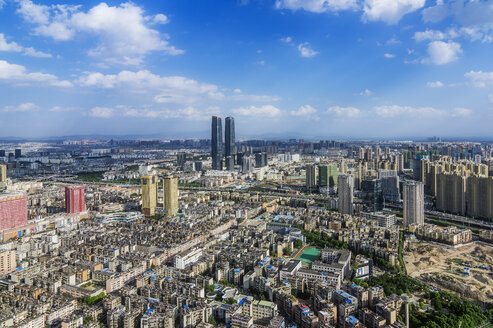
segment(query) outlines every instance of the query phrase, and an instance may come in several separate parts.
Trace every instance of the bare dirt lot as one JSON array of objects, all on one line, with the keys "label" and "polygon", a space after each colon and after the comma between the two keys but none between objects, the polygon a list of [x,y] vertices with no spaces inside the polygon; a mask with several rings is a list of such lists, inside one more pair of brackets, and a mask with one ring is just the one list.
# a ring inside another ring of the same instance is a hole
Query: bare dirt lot
[{"label": "bare dirt lot", "polygon": [[[471,244],[457,248],[453,248],[426,242],[420,242],[410,245],[411,250],[405,252],[404,261],[405,259],[407,271],[409,275],[429,283],[438,288],[455,292],[470,299],[487,302],[493,300],[493,246],[481,244]],[[466,266],[470,268],[469,275],[464,274]]]}]

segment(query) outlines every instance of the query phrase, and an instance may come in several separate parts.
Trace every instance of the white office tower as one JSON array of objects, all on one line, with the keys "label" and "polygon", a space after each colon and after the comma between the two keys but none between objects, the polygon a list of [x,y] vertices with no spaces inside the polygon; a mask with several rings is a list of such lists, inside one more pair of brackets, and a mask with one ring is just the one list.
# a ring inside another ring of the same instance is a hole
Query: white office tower
[{"label": "white office tower", "polygon": [[411,181],[413,182],[406,182],[403,187],[403,209],[404,221],[406,226],[413,224],[424,225],[424,186],[422,182]]},{"label": "white office tower", "polygon": [[349,174],[340,174],[338,177],[338,194],[339,192],[338,201],[338,205],[339,213],[344,214],[348,214],[353,215],[353,200],[354,180],[353,176]]},{"label": "white office tower", "polygon": [[317,166],[315,165],[308,165],[306,168],[306,187],[309,188],[315,188],[317,185]]},{"label": "white office tower", "polygon": [[242,172],[243,174],[247,174],[251,173],[252,169],[251,158],[250,156],[244,156],[242,159]]}]

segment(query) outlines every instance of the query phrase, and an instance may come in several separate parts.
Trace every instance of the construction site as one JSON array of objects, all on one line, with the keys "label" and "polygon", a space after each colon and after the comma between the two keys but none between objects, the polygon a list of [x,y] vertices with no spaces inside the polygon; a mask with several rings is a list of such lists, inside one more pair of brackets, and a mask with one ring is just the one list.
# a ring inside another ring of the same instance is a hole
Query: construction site
[{"label": "construction site", "polygon": [[453,291],[463,297],[479,302],[492,302],[493,298],[493,245],[476,242],[471,243],[458,247],[452,247],[444,245],[422,241],[413,243],[409,243],[404,256],[407,272],[410,276],[416,278],[433,286],[439,290]]}]

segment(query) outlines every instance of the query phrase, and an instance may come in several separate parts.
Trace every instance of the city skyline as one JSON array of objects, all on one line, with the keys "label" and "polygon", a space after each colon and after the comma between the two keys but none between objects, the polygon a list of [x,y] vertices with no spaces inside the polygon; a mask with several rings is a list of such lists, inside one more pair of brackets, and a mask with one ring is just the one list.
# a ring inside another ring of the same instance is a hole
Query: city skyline
[{"label": "city skyline", "polygon": [[443,137],[488,138],[493,106],[493,67],[487,55],[492,51],[492,1],[450,1],[399,0],[394,7],[387,1],[356,0],[324,1],[273,0],[269,1],[219,1],[207,4],[197,1],[156,3],[143,1],[133,3],[92,1],[84,3],[69,1],[57,4],[41,1],[0,1],[0,17],[4,23],[0,32],[0,84],[2,88],[0,137],[37,137],[83,135],[149,135],[161,137],[204,137],[209,135],[209,116],[234,117],[239,121],[236,137],[363,138],[400,138],[438,135]]}]

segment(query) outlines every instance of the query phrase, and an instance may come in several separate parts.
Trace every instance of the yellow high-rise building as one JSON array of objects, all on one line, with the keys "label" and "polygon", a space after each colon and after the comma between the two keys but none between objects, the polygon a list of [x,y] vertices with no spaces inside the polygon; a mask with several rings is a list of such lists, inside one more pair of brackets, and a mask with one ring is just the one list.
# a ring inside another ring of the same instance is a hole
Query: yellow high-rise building
[{"label": "yellow high-rise building", "polygon": [[178,208],[178,178],[170,176],[166,176],[163,180],[163,205],[165,212],[165,216],[173,216],[177,214]]},{"label": "yellow high-rise building", "polygon": [[7,176],[7,166],[5,165],[0,165],[0,182],[6,182]]},{"label": "yellow high-rise building", "polygon": [[145,216],[154,216],[156,211],[157,203],[157,193],[158,179],[156,175],[152,175],[146,176],[141,177],[142,197],[142,210]]}]

